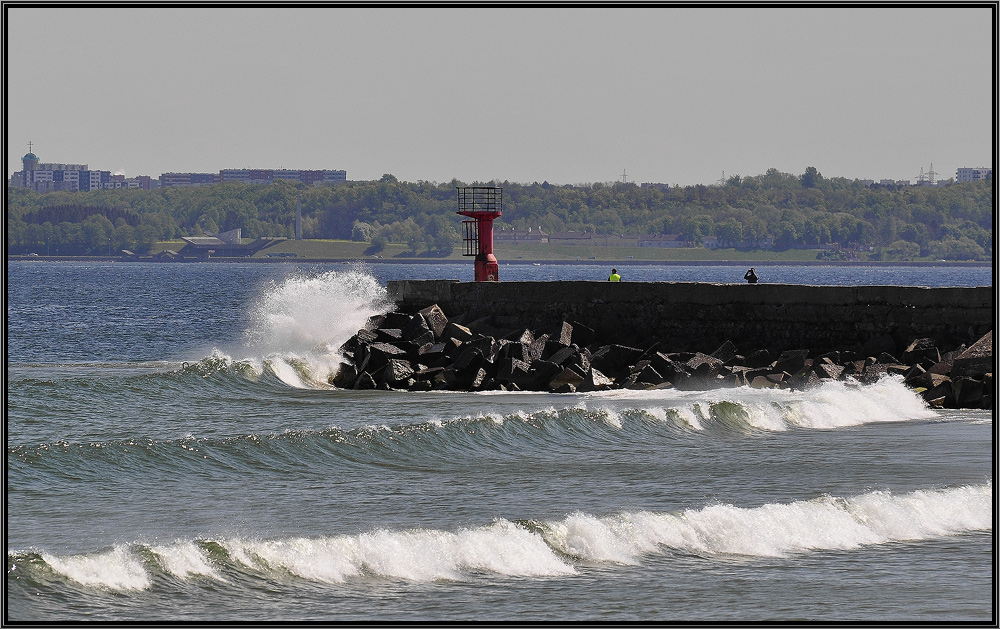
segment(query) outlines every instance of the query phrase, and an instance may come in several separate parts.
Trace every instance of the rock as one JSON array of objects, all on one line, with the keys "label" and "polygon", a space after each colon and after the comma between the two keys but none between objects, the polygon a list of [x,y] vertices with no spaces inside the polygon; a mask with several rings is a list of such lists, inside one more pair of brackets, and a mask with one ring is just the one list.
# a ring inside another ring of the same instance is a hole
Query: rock
[{"label": "rock", "polygon": [[896,345],[891,335],[885,334],[868,340],[863,346],[864,353],[869,356],[877,356],[883,352],[890,353],[896,352]]},{"label": "rock", "polygon": [[592,368],[588,374],[584,381],[588,390],[601,390],[611,387],[614,383],[613,381],[597,369]]},{"label": "rock", "polygon": [[439,306],[435,304],[419,311],[418,314],[422,315],[428,327],[432,332],[435,338],[438,339],[442,336],[449,321]]},{"label": "rock", "polygon": [[530,344],[518,342],[511,342],[504,346],[500,356],[502,358],[510,358],[530,363],[533,359],[530,348]]},{"label": "rock", "polygon": [[568,368],[565,368],[549,381],[549,389],[554,391],[565,385],[571,385],[573,388],[574,393],[577,386],[584,382],[585,378],[573,370]]},{"label": "rock", "polygon": [[710,354],[710,356],[726,363],[738,355],[738,351],[735,345],[731,341],[727,340],[720,347]]},{"label": "rock", "polygon": [[569,322],[572,327],[572,341],[581,347],[585,347],[594,342],[597,338],[596,332],[591,328],[574,320]]},{"label": "rock", "polygon": [[431,363],[445,357],[445,349],[446,345],[443,343],[428,343],[421,346],[418,350],[418,356],[423,362]]},{"label": "rock", "polygon": [[389,343],[393,343],[402,340],[402,333],[401,329],[393,328],[380,328],[375,330],[376,336],[376,342]]},{"label": "rock", "polygon": [[631,365],[635,363],[643,353],[643,351],[633,347],[615,344],[611,344],[602,347],[591,356],[591,365],[606,374],[618,374],[625,370]]},{"label": "rock", "polygon": [[562,364],[569,359],[577,355],[579,351],[577,348],[571,346],[567,347],[562,347],[551,355],[548,360],[556,364]]},{"label": "rock", "polygon": [[482,367],[483,363],[485,362],[485,358],[481,350],[471,346],[465,346],[455,359],[454,368],[459,372],[467,372],[474,371]]},{"label": "rock", "polygon": [[953,382],[953,392],[956,408],[981,408],[982,406],[984,387],[982,381],[977,379],[965,377],[958,377]]},{"label": "rock", "polygon": [[528,347],[528,357],[531,361],[540,360],[544,355],[548,339],[548,335],[543,335],[536,338]]},{"label": "rock", "polygon": [[950,374],[953,378],[962,377],[980,377],[987,373],[993,373],[993,360],[992,331],[990,331],[961,354],[955,358]]},{"label": "rock", "polygon": [[358,378],[352,387],[357,390],[372,390],[376,388],[376,382],[370,373],[364,372]]},{"label": "rock", "polygon": [[564,346],[568,346],[572,344],[573,326],[564,320],[558,327],[557,332],[549,337],[556,342]]},{"label": "rock", "polygon": [[345,389],[352,388],[358,376],[358,371],[355,365],[341,362],[336,374],[329,379],[330,383],[339,388]]},{"label": "rock", "polygon": [[928,389],[922,394],[925,400],[930,404],[938,408],[954,408],[954,396],[951,378],[946,378],[937,385]]},{"label": "rock", "polygon": [[453,339],[463,343],[472,339],[473,335],[472,331],[468,328],[450,321],[445,327],[441,336],[442,340]]},{"label": "rock", "polygon": [[530,373],[531,365],[527,362],[513,358],[500,359],[497,375],[498,379],[505,381],[522,380],[526,379]]},{"label": "rock", "polygon": [[830,379],[835,380],[839,379],[845,368],[831,362],[822,362],[814,363],[812,372],[816,374],[821,379]]},{"label": "rock", "polygon": [[414,315],[409,324],[401,330],[403,339],[422,345],[427,343],[431,343],[435,340],[435,336],[423,315],[418,313]]},{"label": "rock", "polygon": [[637,374],[638,378],[638,382],[653,385],[661,384],[667,380],[647,361],[645,365]]},{"label": "rock", "polygon": [[407,351],[390,344],[381,342],[377,342],[369,345],[370,359],[367,369],[370,373],[386,365],[391,358],[405,358]]},{"label": "rock", "polygon": [[780,354],[773,367],[774,371],[784,371],[790,374],[797,374],[804,370],[807,366],[806,361],[809,350],[786,350]]},{"label": "rock", "polygon": [[717,358],[698,352],[684,364],[688,371],[693,372],[702,377],[716,375],[723,366],[723,361]]},{"label": "rock", "polygon": [[390,359],[382,373],[383,381],[394,386],[407,380],[415,373],[409,361],[397,359]]},{"label": "rock", "polygon": [[523,331],[515,331],[503,337],[503,339],[508,340],[514,343],[519,343],[527,346],[534,342],[535,338],[533,332],[525,328]]},{"label": "rock", "polygon": [[769,365],[774,361],[770,353],[767,349],[760,349],[750,353],[750,354],[745,357],[744,365],[751,368],[762,368]]},{"label": "rock", "polygon": [[908,364],[918,363],[926,358],[931,360],[936,363],[941,361],[941,355],[934,339],[928,338],[920,338],[912,341],[903,352],[902,357],[902,361]]},{"label": "rock", "polygon": [[901,362],[894,356],[886,352],[881,352],[876,359],[877,363],[886,365],[893,364],[898,364]]}]

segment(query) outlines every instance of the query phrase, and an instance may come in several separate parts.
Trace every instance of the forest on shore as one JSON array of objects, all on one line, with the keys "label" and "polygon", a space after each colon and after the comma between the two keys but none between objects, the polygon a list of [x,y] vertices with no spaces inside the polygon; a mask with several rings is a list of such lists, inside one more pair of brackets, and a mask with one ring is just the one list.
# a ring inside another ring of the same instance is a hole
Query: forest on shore
[{"label": "forest on shore", "polygon": [[825,177],[811,166],[799,176],[772,169],[759,176],[732,176],[718,185],[644,187],[621,182],[580,185],[498,182],[403,182],[388,173],[376,181],[353,181],[333,186],[310,186],[282,181],[261,185],[231,182],[205,186],[42,193],[7,186],[7,254],[105,255],[125,249],[141,254],[150,252],[154,242],[241,228],[243,238],[293,237],[297,205],[301,204],[303,238],[347,239],[371,243],[370,251],[376,252],[387,243],[404,243],[412,255],[449,255],[460,243],[456,188],[474,184],[503,187],[503,213],[496,228],[540,229],[548,233],[574,231],[602,234],[677,234],[697,247],[707,238],[716,238],[720,247],[752,250],[766,243],[778,250],[835,244],[823,254],[834,260],[849,250],[873,251],[872,259],[893,260],[990,260],[993,253],[993,180],[937,185],[883,186],[837,177]]}]

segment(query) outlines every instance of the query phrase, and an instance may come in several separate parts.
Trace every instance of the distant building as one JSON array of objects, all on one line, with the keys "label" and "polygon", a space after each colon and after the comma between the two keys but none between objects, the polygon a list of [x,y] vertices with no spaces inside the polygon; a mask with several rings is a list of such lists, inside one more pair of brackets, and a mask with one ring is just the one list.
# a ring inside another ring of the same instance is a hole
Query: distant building
[{"label": "distant building", "polygon": [[590,232],[577,232],[572,231],[568,232],[557,232],[550,234],[548,240],[549,244],[570,245],[592,245],[594,234]]},{"label": "distant building", "polygon": [[657,183],[641,183],[639,188],[651,188],[663,190],[670,190],[670,185],[666,183],[661,183],[655,182]]},{"label": "distant building", "polygon": [[956,178],[956,182],[961,183],[981,180],[992,176],[992,168],[981,167],[979,168],[961,168],[957,169]]},{"label": "distant building", "polygon": [[639,236],[638,243],[638,247],[656,247],[679,248],[689,246],[680,234],[670,234],[648,235]]},{"label": "distant building", "polygon": [[292,181],[312,185],[316,183],[326,183],[334,185],[346,182],[346,170],[300,170],[278,169],[224,169],[219,172],[218,180],[221,182],[232,181],[255,184],[268,184],[277,180]]},{"label": "distant building", "polygon": [[[14,174],[10,180],[11,187],[25,187],[40,192],[89,190],[91,185],[91,172],[86,164],[41,163],[38,157],[30,151],[22,159],[22,171]],[[104,173],[110,178],[110,172],[98,171],[98,182]]]},{"label": "distant building", "polygon": [[544,243],[548,242],[548,235],[540,227],[536,230],[530,228],[527,230],[507,229],[507,230],[502,229],[494,232],[494,241],[505,242],[536,243]]},{"label": "distant building", "polygon": [[160,176],[159,180],[161,188],[174,187],[189,187],[207,185],[211,185],[219,182],[219,175],[214,173],[165,173]]}]

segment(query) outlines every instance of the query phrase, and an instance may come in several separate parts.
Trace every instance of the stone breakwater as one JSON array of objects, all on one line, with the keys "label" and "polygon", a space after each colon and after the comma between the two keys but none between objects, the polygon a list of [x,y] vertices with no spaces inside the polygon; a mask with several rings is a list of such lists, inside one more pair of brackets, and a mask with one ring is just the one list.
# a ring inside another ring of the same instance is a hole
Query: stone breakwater
[{"label": "stone breakwater", "polygon": [[[899,376],[932,406],[948,408],[992,408],[994,391],[991,328],[976,339],[954,341],[955,337],[977,332],[980,321],[956,321],[927,299],[921,308],[938,308],[936,325],[916,315],[917,303],[905,304],[905,325],[886,320],[886,307],[897,307],[882,296],[882,324],[865,326],[858,332],[809,346],[787,347],[799,339],[793,334],[756,334],[757,343],[736,327],[719,325],[716,333],[678,339],[671,329],[658,333],[621,327],[630,315],[620,311],[609,328],[603,308],[584,309],[568,316],[550,306],[567,296],[567,283],[552,282],[547,303],[526,298],[520,319],[502,307],[496,290],[492,300],[466,306],[449,293],[459,284],[435,282],[407,288],[406,282],[390,283],[390,295],[397,300],[398,311],[375,317],[340,349],[345,359],[331,383],[340,388],[428,391],[433,390],[523,390],[561,392],[581,392],[620,388],[673,388],[693,390],[727,387],[807,388],[827,380],[849,380],[868,384],[888,375]],[[760,316],[767,308],[743,312],[744,329],[760,330],[760,326],[776,325],[776,316]],[[675,322],[675,328],[711,329],[701,311],[690,304],[684,320]],[[788,318],[791,300],[772,305]],[[932,333],[896,341],[897,336],[916,330]],[[650,287],[647,283],[628,286],[637,294]],[[977,309],[977,301],[966,301],[959,309]],[[599,283],[595,291],[606,294],[608,287]],[[725,332],[735,333],[734,338],[717,339]],[[527,320],[540,323],[534,327],[521,325]],[[508,291],[526,283],[508,283]],[[424,302],[442,297],[443,304]],[[761,294],[743,293],[759,300]],[[544,321],[555,312],[556,321]],[[546,304],[533,310],[530,304]]]}]

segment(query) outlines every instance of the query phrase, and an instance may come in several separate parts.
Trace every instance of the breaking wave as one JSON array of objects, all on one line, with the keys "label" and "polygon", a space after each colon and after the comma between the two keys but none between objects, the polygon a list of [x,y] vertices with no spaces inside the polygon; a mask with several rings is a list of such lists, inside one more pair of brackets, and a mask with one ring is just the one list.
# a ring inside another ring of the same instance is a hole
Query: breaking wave
[{"label": "breaking wave", "polygon": [[90,553],[59,555],[35,548],[7,553],[7,579],[34,587],[56,587],[57,581],[113,591],[147,590],[166,580],[258,583],[287,577],[329,584],[363,580],[398,580],[417,582],[463,581],[494,576],[521,578],[560,577],[579,574],[594,566],[635,565],[652,555],[696,556],[715,561],[733,557],[786,558],[815,551],[849,551],[872,545],[928,540],[966,533],[992,530],[992,483],[916,491],[898,495],[881,490],[851,497],[820,496],[814,499],[746,508],[723,503],[668,513],[633,511],[601,516],[577,512],[556,520],[509,521],[500,517],[490,524],[451,531],[437,529],[375,530],[359,534],[267,539],[236,537],[179,540],[158,544],[129,543]]}]

